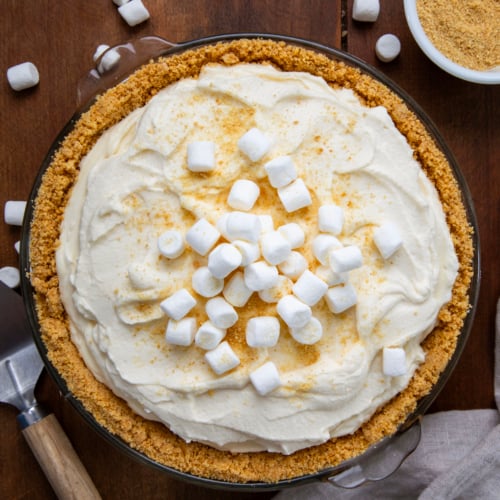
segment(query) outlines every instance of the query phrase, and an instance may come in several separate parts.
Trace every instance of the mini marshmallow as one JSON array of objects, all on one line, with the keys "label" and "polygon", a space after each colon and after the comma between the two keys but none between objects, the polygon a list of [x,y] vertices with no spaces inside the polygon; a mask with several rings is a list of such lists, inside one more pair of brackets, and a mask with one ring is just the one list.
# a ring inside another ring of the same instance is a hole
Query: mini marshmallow
[{"label": "mini marshmallow", "polygon": [[293,293],[303,302],[309,306],[313,306],[318,303],[328,290],[328,285],[317,276],[307,269],[299,278],[292,288]]},{"label": "mini marshmallow", "polygon": [[277,284],[273,287],[259,291],[258,294],[261,300],[267,303],[277,303],[283,296],[288,295],[292,293],[293,282],[287,277],[279,274]]},{"label": "mini marshmallow", "polygon": [[275,188],[280,188],[289,184],[297,178],[297,172],[290,156],[280,156],[266,163],[264,166],[268,176],[270,184]]},{"label": "mini marshmallow", "polygon": [[271,316],[260,316],[249,319],[246,326],[246,341],[249,346],[254,348],[261,347],[272,347],[276,345],[278,341],[280,333],[280,324],[278,318]]},{"label": "mini marshmallow", "polygon": [[326,301],[329,308],[331,312],[338,314],[348,309],[357,303],[357,296],[354,288],[350,283],[346,283],[346,284],[329,288],[325,296]]},{"label": "mini marshmallow", "polygon": [[210,271],[208,267],[204,266],[199,268],[193,273],[192,278],[192,286],[195,292],[203,297],[210,298],[215,296],[219,294],[222,290],[224,286],[224,281],[215,277]]},{"label": "mini marshmallow", "polygon": [[390,258],[402,245],[403,241],[398,227],[392,223],[385,223],[374,230],[373,237],[374,242],[383,258],[386,259]]},{"label": "mini marshmallow", "polygon": [[163,233],[158,237],[157,244],[159,252],[164,256],[170,259],[174,259],[180,256],[184,252],[185,248],[185,244],[184,239],[182,235],[179,231],[175,230],[168,230]]},{"label": "mini marshmallow", "polygon": [[99,63],[98,69],[99,73],[103,74],[104,73],[113,69],[117,65],[121,58],[121,56],[117,50],[111,49],[106,52],[102,57]]},{"label": "mini marshmallow", "polygon": [[258,243],[253,243],[242,240],[235,240],[231,242],[233,246],[238,249],[242,256],[241,266],[246,266],[253,262],[257,261],[260,257],[260,249]]},{"label": "mini marshmallow", "polygon": [[11,266],[5,266],[0,269],[0,281],[10,288],[17,288],[20,284],[20,272],[18,268]]},{"label": "mini marshmallow", "polygon": [[330,233],[336,235],[341,232],[344,221],[344,214],[342,208],[338,206],[331,204],[320,206],[318,213],[318,222],[319,230],[325,232]]},{"label": "mini marshmallow", "polygon": [[215,167],[215,143],[208,141],[196,141],[188,144],[187,147],[187,168],[193,172],[205,172],[212,171]]},{"label": "mini marshmallow", "polygon": [[190,346],[194,339],[196,331],[196,322],[195,318],[189,317],[181,319],[178,321],[170,319],[166,327],[165,338],[166,342],[173,345],[184,346]]},{"label": "mini marshmallow", "polygon": [[278,268],[281,273],[287,277],[291,279],[296,279],[307,269],[308,265],[306,258],[300,253],[296,251],[292,251],[286,260],[279,264]]},{"label": "mini marshmallow", "polygon": [[119,13],[129,26],[134,26],[139,24],[149,19],[150,15],[147,9],[144,5],[141,0],[132,0],[117,8]]},{"label": "mini marshmallow", "polygon": [[226,331],[217,327],[210,321],[205,321],[200,327],[197,331],[194,340],[196,345],[201,348],[205,350],[210,350],[216,348],[220,343],[225,336],[226,335]]},{"label": "mini marshmallow", "polygon": [[14,244],[14,248],[17,253],[19,254],[20,252],[20,245],[21,245],[20,241],[16,241]]},{"label": "mini marshmallow", "polygon": [[389,62],[395,59],[399,54],[401,50],[401,44],[399,38],[392,34],[385,34],[380,37],[377,41],[375,47],[375,51],[378,58],[383,62]]},{"label": "mini marshmallow", "polygon": [[259,238],[261,227],[261,223],[259,217],[256,215],[244,212],[234,211],[235,212],[230,212],[226,220],[226,233],[229,240],[241,239],[246,241],[257,242]]},{"label": "mini marshmallow", "polygon": [[359,247],[353,245],[341,248],[332,250],[328,253],[329,263],[333,271],[337,273],[341,273],[353,270],[362,266],[362,255]]},{"label": "mini marshmallow", "polygon": [[27,202],[23,201],[6,201],[4,208],[4,217],[5,223],[11,225],[20,226],[22,225],[25,211],[26,210]]},{"label": "mini marshmallow", "polygon": [[248,301],[252,295],[253,291],[248,288],[244,280],[244,276],[241,271],[237,271],[228,281],[224,287],[223,291],[223,295],[227,302],[236,307],[243,307]]},{"label": "mini marshmallow", "polygon": [[278,271],[276,267],[268,264],[267,262],[261,260],[250,264],[244,268],[244,280],[246,285],[250,290],[259,291],[274,287],[278,282]]},{"label": "mini marshmallow", "polygon": [[305,232],[299,224],[295,223],[289,223],[279,227],[278,230],[290,243],[292,249],[298,248],[304,245],[305,239]]},{"label": "mini marshmallow", "polygon": [[320,234],[313,239],[312,246],[313,254],[318,261],[323,265],[327,265],[329,260],[329,252],[334,249],[342,248],[342,244],[338,239],[331,235],[324,234]]},{"label": "mini marshmallow", "polygon": [[197,303],[195,298],[184,288],[182,288],[160,303],[160,306],[167,316],[177,321],[184,317]]},{"label": "mini marshmallow", "polygon": [[271,140],[265,136],[263,132],[256,128],[252,128],[241,137],[238,141],[238,147],[242,153],[243,153],[253,162],[260,160],[269,150],[271,146]]},{"label": "mini marshmallow", "polygon": [[226,240],[230,240],[230,239],[227,233],[227,220],[229,216],[230,212],[226,212],[219,216],[216,222],[216,227],[217,229],[220,233]]},{"label": "mini marshmallow", "polygon": [[221,243],[211,251],[208,257],[208,268],[215,278],[223,279],[238,267],[239,267],[242,261],[242,255],[236,247],[228,243]]},{"label": "mini marshmallow", "polygon": [[278,189],[278,195],[286,211],[290,213],[298,210],[312,204],[312,200],[308,189],[301,178],[300,178],[287,185]]},{"label": "mini marshmallow", "polygon": [[219,375],[231,370],[240,364],[240,361],[226,340],[218,345],[215,349],[208,351],[205,355],[206,360],[214,372]]},{"label": "mini marshmallow", "polygon": [[349,278],[348,272],[341,273],[337,273],[332,270],[330,266],[322,265],[316,268],[315,274],[322,280],[330,287],[340,284],[346,283]]},{"label": "mini marshmallow", "polygon": [[200,255],[205,256],[219,239],[221,232],[205,219],[201,218],[190,228],[186,234],[185,238],[190,247]]},{"label": "mini marshmallow", "polygon": [[259,219],[261,223],[261,234],[263,234],[269,232],[274,231],[274,222],[271,215],[258,215]]},{"label": "mini marshmallow", "polygon": [[291,328],[299,328],[305,326],[310,320],[312,316],[312,312],[310,307],[292,295],[287,295],[280,299],[277,305],[277,312],[286,324]]},{"label": "mini marshmallow", "polygon": [[207,314],[211,322],[217,327],[223,329],[229,328],[235,324],[238,319],[238,315],[232,305],[227,302],[223,297],[216,297],[207,301],[205,308]]},{"label": "mini marshmallow", "polygon": [[279,373],[274,363],[269,361],[250,373],[249,377],[255,389],[261,396],[265,396],[282,385]]},{"label": "mini marshmallow", "polygon": [[94,53],[93,58],[94,64],[99,59],[104,52],[110,48],[110,46],[105,44],[102,44],[98,45]]},{"label": "mini marshmallow", "polygon": [[384,375],[395,377],[407,374],[406,361],[406,354],[404,348],[394,347],[384,347],[383,352],[383,371]]},{"label": "mini marshmallow", "polygon": [[317,343],[322,337],[323,332],[323,328],[321,322],[316,318],[312,316],[311,320],[302,327],[298,328],[290,328],[290,334],[298,343],[306,345],[311,345]]},{"label": "mini marshmallow", "polygon": [[380,5],[379,0],[354,0],[353,4],[352,17],[354,20],[364,22],[374,22],[377,20],[380,10]]},{"label": "mini marshmallow", "polygon": [[262,254],[266,261],[273,265],[279,264],[288,258],[291,252],[291,243],[278,231],[275,231],[266,233],[262,236],[260,241]]},{"label": "mini marshmallow", "polygon": [[229,206],[237,210],[242,210],[246,211],[251,210],[260,194],[260,188],[255,182],[248,180],[240,179],[233,184],[230,191],[227,202]]},{"label": "mini marshmallow", "polygon": [[7,69],[7,79],[10,85],[13,90],[19,91],[36,86],[39,82],[39,73],[37,67],[31,62],[25,62],[11,67]]}]

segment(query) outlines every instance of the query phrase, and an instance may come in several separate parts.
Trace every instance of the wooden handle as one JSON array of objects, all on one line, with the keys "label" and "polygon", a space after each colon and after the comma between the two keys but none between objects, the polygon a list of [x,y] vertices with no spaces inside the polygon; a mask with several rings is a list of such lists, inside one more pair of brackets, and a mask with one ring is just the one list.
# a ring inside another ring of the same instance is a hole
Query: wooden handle
[{"label": "wooden handle", "polygon": [[54,415],[50,414],[38,422],[26,427],[22,432],[37,460],[56,494],[60,500],[72,499],[85,500],[102,499],[67,437]]}]

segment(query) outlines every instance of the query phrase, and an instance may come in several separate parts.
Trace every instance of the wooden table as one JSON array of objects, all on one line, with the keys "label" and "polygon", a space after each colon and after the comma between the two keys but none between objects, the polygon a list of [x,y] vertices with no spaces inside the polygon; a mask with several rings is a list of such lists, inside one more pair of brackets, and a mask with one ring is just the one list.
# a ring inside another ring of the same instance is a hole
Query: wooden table
[{"label": "wooden table", "polygon": [[[151,14],[151,20],[131,29],[119,16],[111,0],[76,1],[68,0],[0,0],[1,119],[0,124],[0,206],[8,200],[27,200],[35,175],[53,140],[74,111],[77,81],[92,67],[92,56],[97,45],[103,43],[111,45],[136,37],[155,34],[176,42],[222,33],[247,32],[273,33],[297,36],[335,47],[340,47],[376,66],[414,97],[437,125],[461,166],[472,193],[478,215],[482,249],[482,288],[474,326],[464,353],[452,377],[430,411],[495,407],[492,388],[495,303],[500,293],[500,257],[498,249],[500,220],[499,124],[499,87],[480,86],[455,79],[435,67],[418,49],[407,28],[400,0],[386,0],[376,24],[355,23],[351,19],[352,0],[226,0],[143,0]],[[271,498],[271,492],[257,495],[212,491],[178,482],[123,455],[95,433],[61,397],[51,379],[44,373],[37,389],[38,398],[55,412],[104,498],[136,499],[235,498]],[[0,497],[50,499],[53,493],[17,428],[14,409],[0,404]],[[40,70],[40,84],[36,88],[17,93],[9,88],[5,75],[7,67],[28,60],[33,61]],[[403,43],[399,59],[387,64],[379,63],[374,56],[375,39],[387,32],[395,33]],[[18,258],[13,246],[20,236],[19,228],[0,223],[0,266],[17,265]]]}]

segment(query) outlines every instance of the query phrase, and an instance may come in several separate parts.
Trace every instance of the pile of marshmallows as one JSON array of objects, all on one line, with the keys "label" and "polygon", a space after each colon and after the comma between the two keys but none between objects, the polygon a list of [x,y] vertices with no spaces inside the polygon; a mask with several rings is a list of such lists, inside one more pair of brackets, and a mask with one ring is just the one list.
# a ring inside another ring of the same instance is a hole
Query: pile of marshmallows
[{"label": "pile of marshmallows", "polygon": [[[348,281],[348,272],[362,266],[362,253],[356,245],[344,246],[335,236],[341,232],[344,220],[343,209],[333,204],[321,205],[318,214],[319,234],[312,240],[312,252],[320,264],[314,273],[309,270],[306,258],[297,249],[305,244],[305,232],[298,223],[288,223],[275,229],[271,215],[257,215],[251,211],[260,194],[259,186],[251,180],[239,179],[232,186],[226,203],[235,211],[225,212],[214,225],[204,218],[199,219],[184,235],[176,230],[169,230],[158,237],[158,247],[161,254],[169,259],[177,259],[184,251],[187,243],[193,251],[202,256],[208,256],[206,266],[198,268],[192,275],[192,288],[197,294],[208,299],[205,308],[208,319],[199,327],[195,318],[187,316],[197,303],[196,298],[184,287],[161,302],[160,307],[169,319],[165,333],[166,343],[187,347],[193,343],[206,351],[205,359],[215,373],[220,376],[240,365],[240,360],[227,341],[223,341],[227,330],[237,322],[238,314],[235,308],[244,307],[255,291],[265,303],[276,303],[276,312],[287,326],[292,337],[301,344],[312,345],[322,338],[322,324],[312,314],[312,307],[324,297],[331,313],[341,313],[357,303],[356,291]],[[298,176],[294,163],[289,156],[279,156],[264,165],[270,184],[275,188],[286,212],[290,213],[311,205],[312,201],[307,186]],[[246,326],[246,343],[253,348],[270,348],[277,344],[280,333],[280,322],[276,316],[258,316],[250,319]],[[207,140],[187,144],[187,168],[194,172],[206,172],[215,168],[215,144]],[[270,149],[271,141],[258,128],[252,128],[238,140],[238,149],[253,162],[260,160]],[[280,376],[274,362],[268,361],[250,374],[250,379],[259,394],[266,395],[281,385]],[[388,222],[374,231],[374,241],[382,256],[387,260],[403,243],[398,229]],[[403,374],[406,370],[403,348],[387,354],[386,374]],[[394,353],[401,358],[394,363]],[[227,241],[217,244],[221,236]]]}]

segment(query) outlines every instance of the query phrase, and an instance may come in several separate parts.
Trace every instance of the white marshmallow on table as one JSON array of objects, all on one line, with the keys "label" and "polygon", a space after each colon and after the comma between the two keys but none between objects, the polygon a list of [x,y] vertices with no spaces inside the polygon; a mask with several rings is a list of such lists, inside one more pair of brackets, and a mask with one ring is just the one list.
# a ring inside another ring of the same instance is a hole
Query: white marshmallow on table
[{"label": "white marshmallow on table", "polygon": [[278,195],[286,211],[290,213],[311,205],[312,201],[309,191],[302,179],[299,178],[287,185],[278,189]]},{"label": "white marshmallow on table", "polygon": [[255,182],[244,179],[240,179],[233,184],[230,191],[227,202],[229,206],[237,210],[242,210],[247,211],[252,209],[260,194],[260,188]]},{"label": "white marshmallow on table", "polygon": [[99,59],[104,52],[110,48],[110,46],[106,44],[102,44],[98,45],[93,55],[93,59],[94,63]]},{"label": "white marshmallow on table", "polygon": [[216,297],[207,301],[205,308],[207,314],[211,322],[217,327],[223,329],[231,328],[238,320],[238,315],[233,306],[222,297]]},{"label": "white marshmallow on table", "polygon": [[357,303],[357,297],[355,289],[349,282],[345,284],[329,288],[325,296],[326,302],[331,312],[338,314],[348,309]]},{"label": "white marshmallow on table", "polygon": [[384,375],[395,377],[403,375],[407,373],[406,360],[406,354],[404,349],[399,347],[384,347],[383,352],[383,371]]},{"label": "white marshmallow on table", "polygon": [[278,370],[273,362],[269,361],[250,373],[249,377],[255,389],[261,396],[265,396],[282,385],[282,384]]},{"label": "white marshmallow on table", "polygon": [[302,327],[298,328],[290,328],[289,330],[291,335],[298,343],[306,345],[311,345],[317,343],[322,337],[323,332],[323,328],[321,323],[316,317],[312,317],[308,323]]},{"label": "white marshmallow on table", "polygon": [[26,201],[7,201],[4,206],[4,217],[5,223],[10,225],[21,226],[23,222],[24,214],[26,209],[27,203]]},{"label": "white marshmallow on table", "polygon": [[297,278],[308,268],[308,263],[305,257],[301,253],[296,251],[292,251],[285,261],[281,262],[278,266],[279,271],[288,278],[293,279]]},{"label": "white marshmallow on table", "polygon": [[229,213],[225,222],[225,231],[230,241],[238,239],[253,242],[257,242],[259,238],[261,230],[261,223],[259,218],[257,215],[245,212],[235,211]]},{"label": "white marshmallow on table", "polygon": [[184,288],[182,288],[161,302],[160,306],[167,316],[175,320],[179,320],[185,316],[197,303],[196,299]]},{"label": "white marshmallow on table", "polygon": [[205,350],[210,350],[216,348],[224,338],[226,334],[225,330],[217,327],[210,321],[206,321],[200,326],[195,335],[194,341],[197,346]]},{"label": "white marshmallow on table", "polygon": [[344,223],[344,216],[343,209],[337,205],[329,204],[320,206],[318,213],[318,225],[320,231],[330,233],[334,235],[338,234],[342,231],[342,227]]},{"label": "white marshmallow on table", "polygon": [[310,307],[292,295],[287,295],[281,298],[277,305],[277,312],[286,324],[291,328],[299,328],[305,326],[310,320],[312,316],[312,312]]},{"label": "white marshmallow on table", "polygon": [[102,57],[100,61],[97,70],[102,74],[111,70],[120,62],[121,56],[119,52],[115,49],[111,49],[106,52]]},{"label": "white marshmallow on table", "polygon": [[205,355],[206,360],[212,369],[218,376],[231,370],[239,365],[240,361],[238,357],[230,346],[227,341],[222,341],[215,349],[208,351]]},{"label": "white marshmallow on table", "polygon": [[129,26],[134,26],[143,22],[149,19],[150,15],[147,9],[141,0],[132,0],[117,8],[119,13]]},{"label": "white marshmallow on table", "polygon": [[18,268],[11,266],[7,266],[0,268],[0,281],[10,288],[15,288],[19,286],[20,282],[20,272]]},{"label": "white marshmallow on table", "polygon": [[399,54],[401,50],[401,45],[400,41],[398,37],[392,34],[385,34],[380,37],[377,41],[375,47],[375,51],[378,58],[380,60],[383,62],[390,62],[396,58]]},{"label": "white marshmallow on table", "polygon": [[288,295],[292,293],[293,282],[287,277],[283,275],[279,275],[277,284],[273,287],[262,290],[258,292],[259,298],[263,301],[267,303],[277,303],[283,296]]},{"label": "white marshmallow on table", "polygon": [[304,245],[305,239],[305,232],[299,224],[295,223],[289,223],[279,227],[278,230],[290,243],[292,249],[298,248]]},{"label": "white marshmallow on table", "polygon": [[192,286],[195,292],[204,297],[209,298],[213,297],[217,295],[223,290],[224,286],[224,281],[217,278],[212,274],[207,266],[202,266],[194,271],[192,278]]},{"label": "white marshmallow on table", "polygon": [[326,234],[320,234],[313,239],[312,245],[312,249],[314,257],[323,265],[327,265],[329,261],[329,252],[335,249],[342,248],[342,244],[337,238],[332,235]]},{"label": "white marshmallow on table", "polygon": [[244,280],[243,272],[239,271],[235,272],[225,285],[222,293],[226,301],[232,305],[236,307],[243,307],[248,301],[253,293],[253,291],[248,288]]},{"label": "white marshmallow on table", "polygon": [[401,234],[398,227],[394,224],[389,222],[390,223],[385,223],[374,230],[373,237],[374,242],[383,258],[388,259],[401,247],[403,242]]},{"label": "white marshmallow on table", "polygon": [[190,346],[193,342],[196,332],[197,324],[195,318],[190,317],[177,320],[169,319],[165,334],[165,339],[167,343],[180,346]]},{"label": "white marshmallow on table", "polygon": [[238,141],[238,147],[243,154],[244,154],[253,162],[260,160],[269,150],[271,146],[271,140],[261,131],[257,128],[252,128],[241,137]]},{"label": "white marshmallow on table", "polygon": [[27,89],[37,85],[39,82],[39,73],[37,67],[31,62],[25,62],[8,68],[7,71],[7,79],[12,89],[18,91]]},{"label": "white marshmallow on table", "polygon": [[174,230],[168,230],[163,233],[158,237],[157,244],[159,252],[164,256],[170,259],[174,259],[180,256],[184,252],[185,248],[185,244],[183,236],[180,231]]},{"label": "white marshmallow on table", "polygon": [[241,265],[242,260],[242,256],[240,252],[236,247],[229,243],[221,243],[211,251],[208,257],[208,268],[215,278],[223,279],[238,267]]},{"label": "white marshmallow on table", "polygon": [[210,141],[196,141],[188,144],[187,147],[187,168],[193,172],[207,172],[212,171],[215,167],[215,144]]},{"label": "white marshmallow on table", "polygon": [[278,341],[280,333],[280,324],[278,318],[271,316],[260,316],[251,318],[247,323],[246,328],[246,341],[249,346],[254,348],[263,347],[272,347],[276,345]]},{"label": "white marshmallow on table", "polygon": [[258,243],[254,243],[242,240],[233,240],[232,243],[233,246],[238,249],[242,256],[241,266],[246,266],[253,262],[257,261],[260,257],[260,249]]},{"label": "white marshmallow on table", "polygon": [[21,245],[20,241],[16,241],[14,244],[14,248],[17,253],[19,254],[20,252],[20,245]]},{"label": "white marshmallow on table", "polygon": [[330,287],[340,284],[346,283],[349,279],[349,275],[347,272],[341,273],[337,273],[332,270],[330,266],[324,265],[316,267],[315,274],[322,280]]},{"label": "white marshmallow on table", "polygon": [[256,292],[274,287],[278,282],[279,273],[277,268],[262,260],[250,264],[244,268],[244,278],[246,286],[251,290]]},{"label": "white marshmallow on table", "polygon": [[269,181],[272,187],[277,188],[283,187],[289,184],[297,178],[297,172],[293,162],[290,156],[280,156],[266,163],[264,167],[267,173]]},{"label": "white marshmallow on table", "polygon": [[356,245],[351,245],[342,248],[331,250],[328,255],[330,265],[333,271],[337,273],[343,273],[361,267],[363,262],[361,251]]},{"label": "white marshmallow on table", "polygon": [[313,306],[318,303],[328,290],[328,285],[317,276],[309,270],[305,270],[293,286],[292,291],[301,301],[310,306]]},{"label": "white marshmallow on table", "polygon": [[218,240],[221,234],[217,228],[215,227],[205,219],[201,218],[190,228],[186,234],[185,239],[194,251],[203,256],[205,256]]},{"label": "white marshmallow on table", "polygon": [[269,232],[274,231],[274,222],[271,215],[263,214],[258,216],[261,223],[261,234],[263,234]]},{"label": "white marshmallow on table", "polygon": [[291,245],[288,239],[287,239],[278,231],[274,231],[263,234],[260,240],[262,255],[266,261],[273,265],[279,264],[288,258],[291,252]]},{"label": "white marshmallow on table", "polygon": [[353,4],[352,17],[354,20],[364,22],[374,22],[377,20],[380,10],[380,5],[379,0],[354,0]]}]

